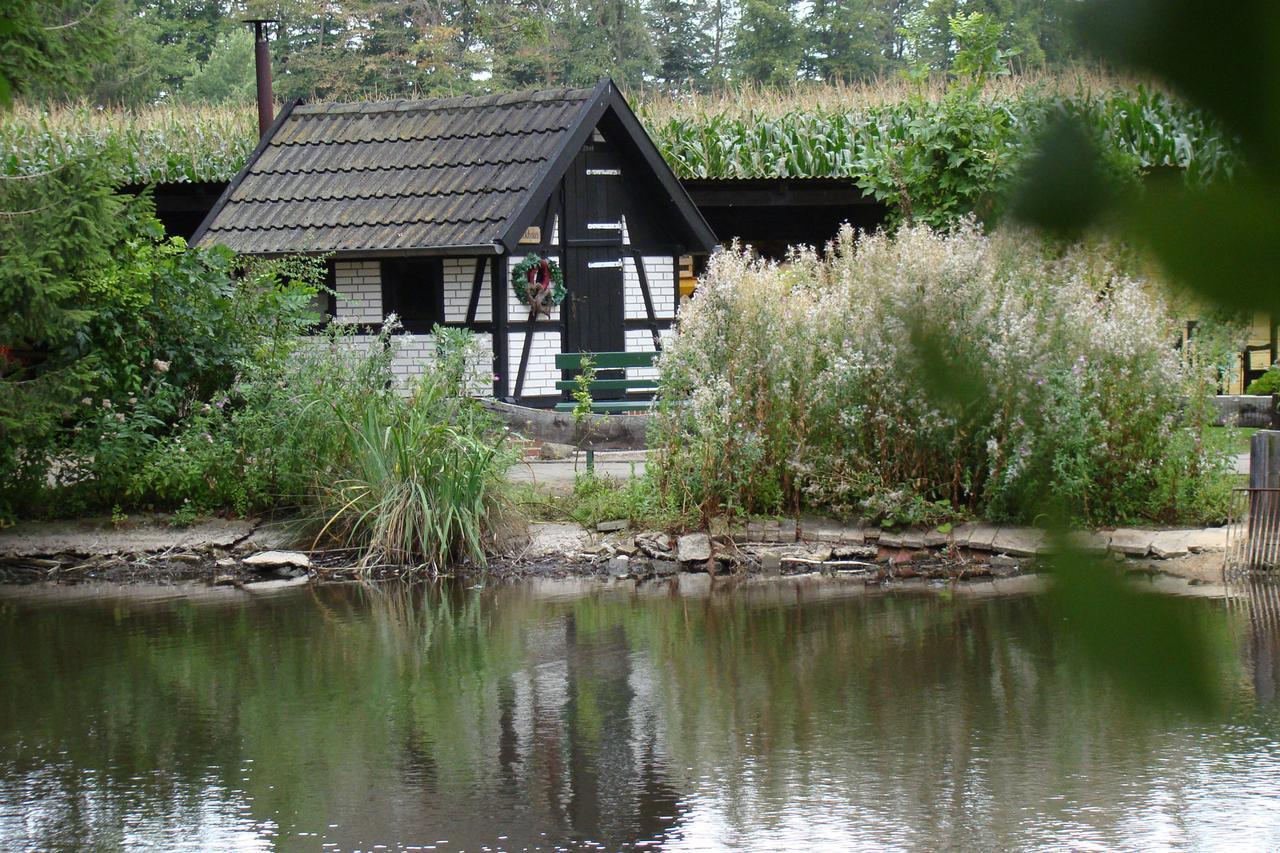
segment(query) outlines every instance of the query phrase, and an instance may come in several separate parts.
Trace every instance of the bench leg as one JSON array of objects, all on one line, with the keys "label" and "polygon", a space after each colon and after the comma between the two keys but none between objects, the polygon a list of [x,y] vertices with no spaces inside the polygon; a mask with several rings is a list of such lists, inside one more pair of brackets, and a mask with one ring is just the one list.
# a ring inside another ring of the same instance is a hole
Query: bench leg
[{"label": "bench leg", "polygon": [[589,475],[594,474],[594,449],[586,449],[586,469]]}]

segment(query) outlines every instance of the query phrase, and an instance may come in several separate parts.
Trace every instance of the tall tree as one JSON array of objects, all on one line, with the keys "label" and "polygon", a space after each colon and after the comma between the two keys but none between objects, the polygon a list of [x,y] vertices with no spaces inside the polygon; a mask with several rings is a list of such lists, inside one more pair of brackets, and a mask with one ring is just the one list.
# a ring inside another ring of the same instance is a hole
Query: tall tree
[{"label": "tall tree", "polygon": [[796,0],[744,0],[738,27],[735,49],[738,66],[738,76],[747,81],[772,85],[787,85],[797,81],[805,50],[802,27],[798,18]]},{"label": "tall tree", "polygon": [[885,71],[890,61],[883,38],[890,16],[882,0],[814,0],[810,13],[806,19],[809,49],[805,58],[804,68],[808,76],[828,80],[852,80],[874,76]]},{"label": "tall tree", "polygon": [[7,104],[13,95],[25,95],[34,98],[59,98],[75,94],[92,79],[94,67],[109,56],[119,36],[120,20],[115,0],[49,0],[49,2],[8,2],[0,11],[0,102]]},{"label": "tall tree", "polygon": [[691,86],[700,89],[707,88],[707,73],[711,58],[712,37],[706,26],[706,16],[700,8],[701,4],[690,0],[654,0],[647,9],[646,20],[657,50],[657,64],[652,74],[659,84],[669,89]]}]

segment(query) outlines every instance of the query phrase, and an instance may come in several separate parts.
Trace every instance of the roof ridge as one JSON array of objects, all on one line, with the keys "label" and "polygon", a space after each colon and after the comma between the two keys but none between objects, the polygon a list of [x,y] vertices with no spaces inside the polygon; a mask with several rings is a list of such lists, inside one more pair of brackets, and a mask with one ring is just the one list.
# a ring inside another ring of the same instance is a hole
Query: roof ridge
[{"label": "roof ridge", "polygon": [[579,101],[589,98],[593,89],[564,87],[555,89],[527,90],[515,92],[457,96],[427,99],[400,99],[380,101],[364,101],[299,104],[292,115],[300,117],[351,114],[374,114],[392,112],[423,112],[443,110],[460,110],[509,105],[513,106],[554,101]]},{"label": "roof ridge", "polygon": [[253,175],[311,175],[393,171],[409,171],[439,169],[450,169],[464,167],[521,165],[544,161],[547,157],[528,157],[516,159],[488,159],[431,164],[385,165],[380,164],[367,166],[270,169],[252,172]]},{"label": "roof ridge", "polygon": [[501,223],[506,221],[507,217],[483,216],[485,217],[470,217],[435,219],[420,219],[376,220],[369,222],[354,222],[350,223],[328,222],[297,224],[281,224],[238,226],[219,226],[215,223],[209,230],[215,232],[240,232],[287,231],[316,228],[353,228],[397,226],[420,224],[449,225],[478,222],[488,222]]},{"label": "roof ridge", "polygon": [[370,144],[368,143],[443,141],[470,139],[495,138],[505,136],[527,136],[532,134],[561,133],[570,126],[566,125],[561,127],[532,129],[519,131],[507,130],[488,132],[465,133],[453,135],[426,135],[352,139],[287,141],[278,142],[273,139],[269,145],[276,148],[316,146],[337,146]]},{"label": "roof ridge", "polygon": [[373,199],[434,198],[449,196],[463,196],[500,193],[525,192],[528,188],[522,185],[511,187],[486,187],[474,189],[456,189],[440,191],[388,192],[379,191],[360,194],[336,194],[266,198],[230,198],[229,203],[246,205],[255,204],[307,202]]}]

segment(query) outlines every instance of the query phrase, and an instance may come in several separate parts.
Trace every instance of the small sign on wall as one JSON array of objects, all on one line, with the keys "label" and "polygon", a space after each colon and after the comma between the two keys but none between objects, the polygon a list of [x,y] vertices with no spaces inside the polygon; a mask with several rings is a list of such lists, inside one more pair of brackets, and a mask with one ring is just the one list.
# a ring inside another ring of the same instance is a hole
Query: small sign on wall
[{"label": "small sign on wall", "polygon": [[539,226],[529,226],[524,232],[519,241],[520,244],[539,244],[542,242],[541,229]]}]

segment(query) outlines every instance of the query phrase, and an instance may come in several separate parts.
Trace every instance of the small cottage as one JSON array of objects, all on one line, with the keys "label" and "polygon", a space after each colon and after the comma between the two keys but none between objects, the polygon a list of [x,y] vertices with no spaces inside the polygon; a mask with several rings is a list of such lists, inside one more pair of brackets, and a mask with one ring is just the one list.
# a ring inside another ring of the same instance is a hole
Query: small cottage
[{"label": "small cottage", "polygon": [[243,255],[329,254],[334,316],[375,330],[394,311],[414,341],[397,349],[396,370],[405,376],[428,368],[433,353],[427,334],[434,324],[473,329],[493,359],[493,396],[527,405],[550,405],[560,400],[554,358],[560,352],[653,351],[670,332],[678,306],[679,258],[712,252],[717,240],[610,79],[590,88],[415,101],[288,105],[271,125],[243,170],[231,181],[193,236],[194,244],[222,244]]}]

